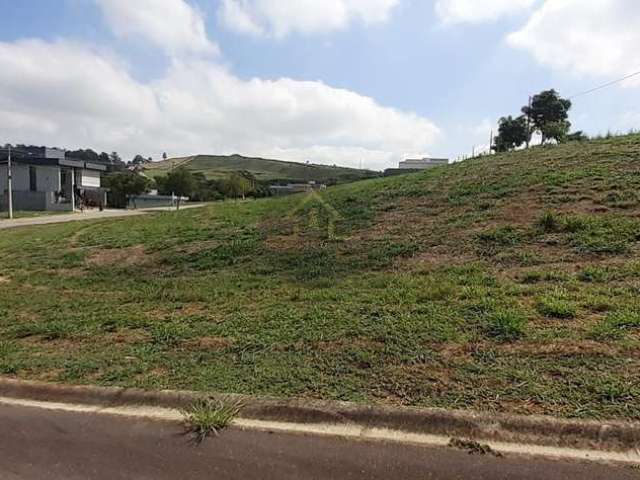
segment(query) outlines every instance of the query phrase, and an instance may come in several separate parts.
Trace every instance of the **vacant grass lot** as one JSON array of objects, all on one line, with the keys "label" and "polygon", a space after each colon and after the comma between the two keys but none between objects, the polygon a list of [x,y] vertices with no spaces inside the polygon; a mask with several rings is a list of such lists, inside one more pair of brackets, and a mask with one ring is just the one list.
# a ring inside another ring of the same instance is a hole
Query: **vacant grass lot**
[{"label": "vacant grass lot", "polygon": [[157,388],[174,388],[540,414],[574,417],[640,419],[640,201],[640,136],[630,136],[479,159],[414,175],[367,181],[333,188],[319,197],[293,197],[242,203],[227,202],[204,209],[144,217],[19,229],[0,233],[0,374],[26,379]]}]

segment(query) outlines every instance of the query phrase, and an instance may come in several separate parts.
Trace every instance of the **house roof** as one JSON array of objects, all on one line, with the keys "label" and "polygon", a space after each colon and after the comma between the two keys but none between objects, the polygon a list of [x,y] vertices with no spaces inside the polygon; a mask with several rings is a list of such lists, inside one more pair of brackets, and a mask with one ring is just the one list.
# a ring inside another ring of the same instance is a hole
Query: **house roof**
[{"label": "house roof", "polygon": [[[90,170],[103,171],[107,171],[107,166],[99,164],[87,162],[81,160],[69,158],[61,159],[27,156],[18,156],[12,159],[12,163],[35,166],[56,166],[78,168]],[[3,165],[9,163],[5,157],[0,162]]]}]

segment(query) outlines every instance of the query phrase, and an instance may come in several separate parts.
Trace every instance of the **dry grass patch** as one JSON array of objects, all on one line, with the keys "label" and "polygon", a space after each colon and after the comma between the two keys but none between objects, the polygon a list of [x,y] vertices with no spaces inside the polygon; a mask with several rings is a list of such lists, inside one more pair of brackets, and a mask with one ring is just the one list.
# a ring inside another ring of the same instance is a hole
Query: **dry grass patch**
[{"label": "dry grass patch", "polygon": [[88,257],[87,262],[88,265],[97,267],[120,266],[128,266],[141,265],[149,261],[149,255],[147,254],[143,245],[133,246],[133,247],[118,249],[100,249],[94,252]]}]

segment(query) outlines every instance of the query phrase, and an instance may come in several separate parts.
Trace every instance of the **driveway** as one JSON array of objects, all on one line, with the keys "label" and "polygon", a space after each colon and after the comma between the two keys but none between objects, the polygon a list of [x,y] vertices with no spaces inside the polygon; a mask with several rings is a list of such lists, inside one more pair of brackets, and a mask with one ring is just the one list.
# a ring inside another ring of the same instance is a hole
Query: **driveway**
[{"label": "driveway", "polygon": [[[0,220],[0,230],[22,227],[64,223],[79,221],[107,219],[110,218],[117,218],[146,215],[154,212],[171,211],[176,211],[171,207],[158,207],[154,208],[135,210],[106,210],[102,211],[94,210],[85,211],[84,213],[59,214],[9,220],[8,219]],[[195,204],[191,205],[185,205],[181,207],[181,210],[205,207],[205,204]]]}]

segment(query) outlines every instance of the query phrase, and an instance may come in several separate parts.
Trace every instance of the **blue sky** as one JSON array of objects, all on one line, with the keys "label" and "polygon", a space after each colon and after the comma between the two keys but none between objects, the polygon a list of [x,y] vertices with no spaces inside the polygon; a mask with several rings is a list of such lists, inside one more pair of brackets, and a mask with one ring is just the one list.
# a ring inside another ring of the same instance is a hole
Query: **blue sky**
[{"label": "blue sky", "polygon": [[[237,153],[384,169],[406,156],[430,155],[454,158],[469,153],[474,145],[485,149],[490,131],[501,115],[517,114],[529,94],[553,87],[568,96],[640,69],[638,50],[640,7],[635,0],[563,0],[295,0],[210,0],[0,0],[4,20],[0,35],[0,61],[12,67],[0,73],[0,141],[115,150],[127,157],[139,153],[157,158],[165,151],[174,156],[202,153]],[[640,128],[639,83],[631,81],[576,99],[572,117],[575,128],[592,133]]]}]

